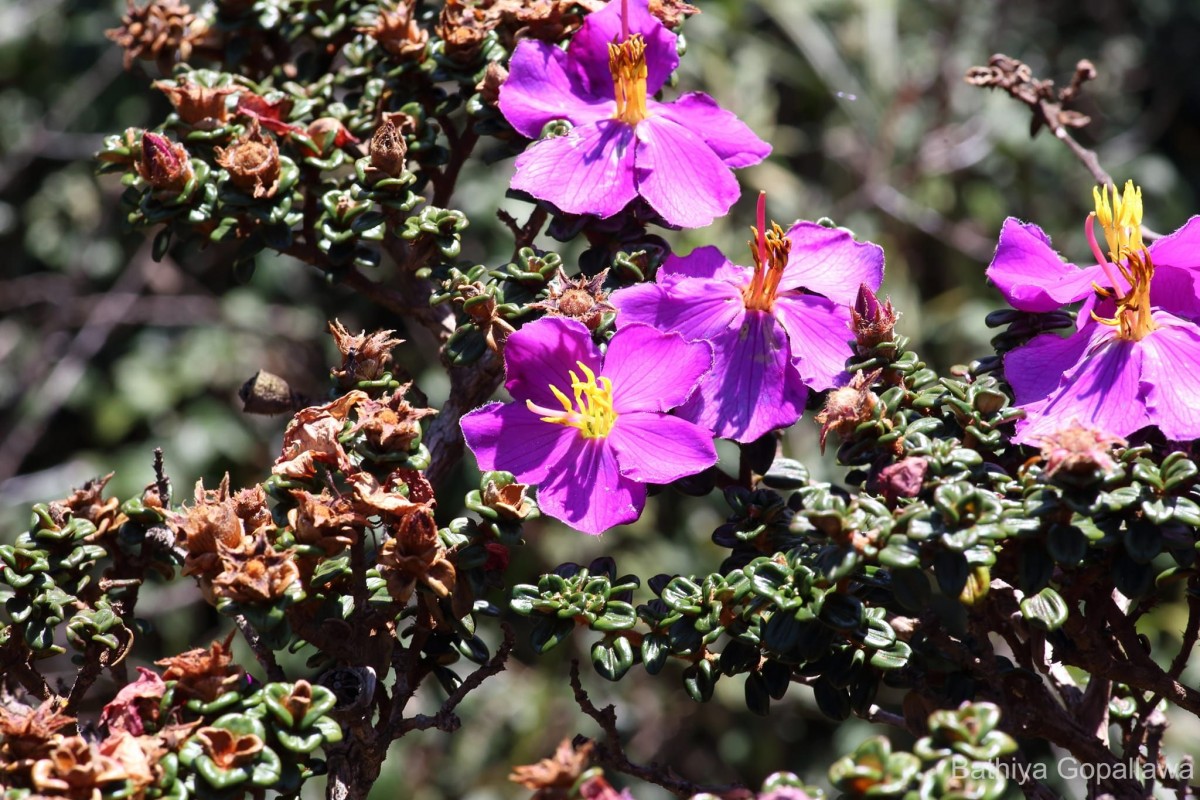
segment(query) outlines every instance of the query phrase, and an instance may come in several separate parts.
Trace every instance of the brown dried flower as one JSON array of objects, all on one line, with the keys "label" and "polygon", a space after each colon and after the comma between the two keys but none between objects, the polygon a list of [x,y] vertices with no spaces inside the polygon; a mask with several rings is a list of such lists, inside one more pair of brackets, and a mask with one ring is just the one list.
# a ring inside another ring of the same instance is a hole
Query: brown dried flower
[{"label": "brown dried flower", "polygon": [[328,555],[333,555],[342,551],[358,540],[367,523],[366,518],[355,510],[352,500],[346,496],[332,497],[327,491],[316,496],[302,489],[290,492],[298,505],[288,512],[288,521],[297,540],[304,544],[320,547]]},{"label": "brown dried flower", "polygon": [[114,497],[104,500],[103,491],[115,473],[89,480],[81,487],[74,489],[70,497],[49,503],[49,511],[52,520],[60,527],[67,524],[71,518],[87,520],[97,527],[97,538],[110,530],[117,528],[126,521],[126,517],[120,512],[120,501]]},{"label": "brown dried flower", "polygon": [[207,31],[205,23],[196,16],[187,5],[179,0],[151,0],[142,7],[133,0],[129,0],[121,27],[106,31],[106,37],[125,49],[124,66],[128,71],[137,59],[156,61],[161,72],[168,73],[175,61],[187,61],[194,46],[202,41]]},{"label": "brown dried flower", "polygon": [[223,728],[208,726],[198,730],[194,736],[202,743],[205,752],[219,769],[228,770],[252,763],[264,747],[264,742],[254,734],[238,734]]},{"label": "brown dried flower", "polygon": [[286,477],[304,479],[313,477],[316,473],[317,463],[323,463],[348,471],[353,468],[347,454],[338,439],[352,410],[369,397],[363,391],[354,390],[325,405],[309,407],[297,412],[285,430],[281,454],[272,469],[273,473]]},{"label": "brown dried flower", "polygon": [[217,163],[227,170],[234,185],[257,198],[272,197],[278,189],[281,166],[278,146],[272,136],[263,136],[258,120],[254,120],[247,132],[226,149],[215,147]]},{"label": "brown dried flower", "polygon": [[502,486],[498,486],[495,481],[489,481],[482,491],[482,498],[483,504],[497,511],[502,518],[510,520],[522,520],[531,512],[532,506],[527,500],[527,494],[528,486],[520,483],[512,483]]},{"label": "brown dried flower", "polygon": [[142,134],[140,160],[134,165],[140,177],[156,190],[173,194],[182,192],[194,175],[188,152],[182,144],[174,143],[160,134],[147,131]]},{"label": "brown dried flower", "polygon": [[650,0],[649,5],[650,13],[659,18],[667,28],[676,29],[689,16],[700,13],[700,9],[684,0]]},{"label": "brown dried flower", "polygon": [[404,171],[406,166],[407,144],[401,131],[393,119],[385,117],[382,124],[375,130],[368,147],[372,169],[390,178],[399,177]]},{"label": "brown dried flower", "polygon": [[889,298],[881,304],[875,294],[866,284],[861,284],[855,303],[851,308],[851,326],[860,352],[868,350],[893,339],[894,328],[899,316],[893,307]]},{"label": "brown dried flower", "polygon": [[889,502],[895,503],[898,499],[915,497],[919,495],[929,469],[928,459],[913,456],[905,458],[881,469],[872,484],[874,490],[878,492]]},{"label": "brown dried flower", "polygon": [[173,657],[156,661],[157,665],[166,667],[162,677],[164,681],[177,681],[175,688],[175,702],[180,702],[196,698],[205,703],[211,702],[228,691],[235,691],[245,675],[244,670],[232,661],[231,644],[235,633],[231,631],[223,642],[214,641],[209,649],[197,648]]},{"label": "brown dried flower", "polygon": [[486,104],[493,107],[498,107],[500,90],[508,77],[508,70],[496,62],[489,62],[487,66],[483,77],[474,88],[480,94],[481,100]]},{"label": "brown dried flower", "polygon": [[531,800],[566,800],[570,795],[570,791],[588,765],[594,745],[591,740],[587,740],[577,750],[572,744],[571,740],[565,738],[558,746],[553,756],[530,765],[515,766],[509,776],[509,780],[530,789],[536,790]]},{"label": "brown dried flower", "polygon": [[264,604],[282,598],[286,593],[287,588],[299,579],[299,570],[290,552],[279,552],[274,549],[264,533],[260,532],[238,549],[222,548],[220,554],[223,571],[212,579],[213,593],[217,597],[248,604]]},{"label": "brown dried flower", "polygon": [[382,452],[408,452],[421,433],[420,420],[437,413],[435,409],[414,407],[406,401],[405,395],[411,384],[405,384],[379,401],[368,399],[359,404],[357,411],[359,420],[354,427],[354,432],[363,432],[367,440],[375,450]]},{"label": "brown dried flower", "polygon": [[460,64],[469,64],[477,60],[481,53],[483,43],[487,34],[495,24],[495,18],[484,11],[462,0],[447,0],[439,15],[436,32],[443,41],[445,54],[450,59]]},{"label": "brown dried flower", "polygon": [[307,715],[311,707],[313,697],[311,684],[305,680],[301,679],[296,681],[290,693],[279,701],[297,723]]},{"label": "brown dried flower", "polygon": [[121,689],[112,701],[105,705],[101,712],[100,723],[108,732],[125,731],[138,737],[145,732],[146,722],[156,723],[159,715],[159,702],[165,693],[166,689],[165,683],[157,673],[144,667],[137,667],[139,678]]},{"label": "brown dried flower", "polygon": [[118,731],[98,744],[97,748],[101,756],[113,759],[126,774],[127,779],[137,788],[132,797],[140,797],[143,790],[156,781],[156,773],[161,773],[160,761],[165,752],[154,737],[139,738],[126,731]]},{"label": "brown dried flower", "polygon": [[32,765],[32,761],[46,756],[50,750],[62,737],[59,730],[75,723],[76,718],[60,713],[60,698],[52,697],[44,701],[35,709],[14,712],[0,705],[0,773],[24,772]]},{"label": "brown dried flower", "polygon": [[827,398],[824,408],[816,417],[816,421],[822,425],[820,436],[820,446],[823,453],[829,432],[837,432],[840,437],[844,438],[853,431],[858,425],[871,419],[878,402],[870,387],[880,377],[881,369],[866,373],[858,371],[847,385],[833,390]]},{"label": "brown dried flower", "polygon": [[423,584],[440,597],[448,597],[456,580],[456,571],[438,534],[437,526],[430,508],[422,504],[402,516],[397,523],[389,526],[393,534],[381,548],[378,559],[379,573],[386,581],[388,592],[394,601],[402,605],[408,602],[418,584]]},{"label": "brown dried flower", "polygon": [[508,337],[516,330],[497,312],[498,306],[494,294],[488,291],[481,282],[477,282],[461,287],[458,296],[454,297],[454,302],[460,304],[467,315],[483,334],[488,347],[495,352],[502,353]]},{"label": "brown dried flower", "polygon": [[396,6],[390,9],[380,7],[380,14],[373,26],[357,29],[375,39],[384,51],[400,61],[420,61],[424,59],[429,35],[415,20],[413,12],[414,0],[401,0]]},{"label": "brown dried flower", "polygon": [[1082,425],[1075,419],[1070,424],[1053,433],[1040,438],[1043,459],[1045,463],[1043,475],[1048,479],[1057,478],[1075,482],[1082,481],[1089,482],[1116,468],[1116,463],[1110,452],[1114,446],[1125,446],[1128,442],[1121,437],[1108,434],[1100,429]]},{"label": "brown dried flower", "polygon": [[545,310],[549,316],[565,317],[581,321],[591,330],[598,328],[602,322],[604,314],[616,312],[616,308],[607,300],[607,296],[601,288],[607,276],[608,270],[604,270],[592,278],[581,275],[572,279],[560,268],[548,287],[550,294],[545,300],[530,305],[530,307]]},{"label": "brown dried flower", "polygon": [[367,334],[363,331],[356,335],[349,332],[336,318],[328,327],[343,358],[343,364],[331,373],[340,385],[347,388],[361,381],[373,381],[378,379],[387,371],[391,361],[391,350],[405,340],[392,338],[393,330],[382,330]]},{"label": "brown dried flower", "polygon": [[181,79],[181,82],[163,81],[155,81],[153,86],[166,94],[183,122],[201,129],[210,130],[223,124],[231,118],[226,99],[231,95],[236,95],[238,91],[235,87],[210,88]]},{"label": "brown dried flower", "polygon": [[104,792],[120,788],[112,785],[127,780],[130,776],[117,760],[101,753],[97,747],[90,744],[81,736],[72,736],[57,743],[47,756],[34,764],[31,771],[31,778],[35,789],[41,793],[71,800],[97,800]]},{"label": "brown dried flower", "polygon": [[195,505],[184,512],[171,515],[167,522],[175,532],[187,552],[183,574],[211,577],[221,570],[219,552],[220,547],[236,549],[242,545],[248,533],[270,522],[270,514],[266,507],[266,497],[260,487],[239,491],[236,496],[230,497],[229,478],[227,474],[216,491],[205,490],[202,480],[197,483],[195,490]]}]

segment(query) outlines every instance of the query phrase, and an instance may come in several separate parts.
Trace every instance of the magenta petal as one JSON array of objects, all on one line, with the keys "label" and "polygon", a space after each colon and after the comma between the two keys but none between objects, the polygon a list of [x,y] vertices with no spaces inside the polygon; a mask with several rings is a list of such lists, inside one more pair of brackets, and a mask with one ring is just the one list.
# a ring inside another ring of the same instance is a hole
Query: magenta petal
[{"label": "magenta petal", "polygon": [[1161,327],[1138,342],[1143,352],[1142,381],[1151,422],[1169,439],[1176,441],[1188,441],[1200,437],[1200,331],[1195,324],[1161,313],[1155,313],[1154,318]]},{"label": "magenta petal", "polygon": [[1010,352],[1004,357],[1004,368],[1005,378],[1013,388],[1016,405],[1025,406],[1045,400],[1061,383],[1064,375],[1071,371],[1082,360],[1089,343],[1091,333],[1096,333],[1093,329],[1064,338],[1052,333],[1041,334],[1025,345]]},{"label": "magenta petal", "polygon": [[796,368],[804,383],[817,392],[842,384],[846,378],[845,363],[854,354],[849,342],[855,339],[850,329],[850,315],[848,306],[838,305],[823,297],[789,292],[778,297],[775,302],[774,312],[787,331]]},{"label": "magenta petal", "polygon": [[661,115],[698,134],[728,167],[739,168],[759,163],[771,153],[771,146],[754,134],[749,127],[730,111],[723,109],[708,95],[697,92],[686,94],[672,102],[654,105],[653,113]]},{"label": "magenta petal", "polygon": [[513,473],[519,481],[536,483],[545,479],[557,462],[563,459],[572,442],[580,438],[578,428],[543,422],[522,403],[505,404],[492,403],[467,413],[460,422],[467,445],[475,455],[481,471],[501,470]]},{"label": "magenta petal", "polygon": [[[1035,443],[1042,437],[1052,434],[1075,421],[1118,436],[1127,436],[1150,423],[1140,385],[1143,352],[1136,343],[1116,339],[1108,329],[1081,332],[1078,339],[1091,334],[1085,358],[1069,372],[1061,375],[1060,385],[1042,402],[1025,407],[1028,416],[1018,427],[1014,441]],[[1018,348],[1005,359],[1006,371],[1010,360],[1027,348]],[[1050,370],[1050,365],[1042,362],[1040,368]]]},{"label": "magenta petal", "polygon": [[639,123],[635,129],[638,140],[636,159],[638,192],[669,224],[686,228],[704,227],[727,212],[740,195],[740,187],[729,169],[697,135],[664,117],[652,116]]},{"label": "magenta petal", "polygon": [[1080,269],[1071,264],[1064,263],[1051,245],[1050,239],[1038,226],[1010,217],[1004,222],[996,251],[986,274],[1013,307],[1023,311],[1044,312],[1056,310],[1062,306],[1083,299],[1093,292],[1092,282],[1096,281],[1103,285],[1108,283],[1101,267],[1097,265],[1086,269]]},{"label": "magenta petal", "polygon": [[1149,249],[1154,265],[1166,265],[1189,270],[1200,270],[1200,216],[1192,216],[1179,229],[1157,240],[1150,245]]},{"label": "magenta petal", "polygon": [[697,248],[685,256],[669,255],[659,270],[657,278],[659,283],[665,283],[679,277],[711,278],[728,282],[739,286],[748,284],[752,277],[752,271],[748,268],[736,265],[726,258],[716,246],[709,245]]},{"label": "magenta petal", "polygon": [[[1178,316],[1193,319],[1200,317],[1200,270],[1168,265],[1160,265],[1155,262],[1155,270],[1150,289],[1150,300],[1153,308],[1164,310]],[[1081,319],[1084,312],[1080,310]]]},{"label": "magenta petal", "polygon": [[[614,95],[608,48],[609,43],[624,41],[621,14],[622,0],[612,0],[606,7],[588,15],[569,45],[568,52],[579,80],[595,95],[610,97]],[[628,0],[629,17],[626,21],[629,34],[642,34],[646,48],[645,53],[648,71],[647,93],[650,97],[658,92],[679,63],[676,41],[677,37],[648,11],[648,0]]]},{"label": "magenta petal", "polygon": [[741,327],[746,312],[740,289],[724,281],[695,278],[679,278],[668,284],[639,284],[614,292],[609,301],[619,310],[616,321],[618,327],[634,323],[643,323],[663,331],[677,331],[690,341],[711,339]]},{"label": "magenta petal", "polygon": [[539,485],[537,495],[538,506],[543,513],[560,520],[579,531],[595,535],[615,526],[635,521],[645,506],[646,485],[621,475],[615,454],[607,439],[587,439],[576,436],[570,449],[556,465],[550,478]]},{"label": "magenta petal", "polygon": [[754,441],[769,431],[793,424],[803,412],[807,391],[792,363],[786,332],[772,315],[762,312],[747,312],[741,326],[712,339],[716,361],[711,375],[702,381],[698,392],[677,413],[713,431],[719,437],[744,442]]},{"label": "magenta petal", "polygon": [[678,333],[666,333],[644,324],[623,326],[611,339],[606,353],[603,374],[612,381],[614,410],[623,417],[626,412],[643,411],[665,412],[683,403],[692,393],[701,378],[711,370],[713,363],[712,347],[706,341],[688,341]]},{"label": "magenta petal", "polygon": [[849,230],[833,229],[811,222],[801,221],[791,227],[786,234],[791,241],[791,252],[780,285],[781,290],[804,288],[823,295],[839,304],[849,306],[855,301],[860,285],[865,284],[874,292],[878,289],[882,281],[884,269],[884,254],[882,248],[870,242],[856,242]]},{"label": "magenta petal", "polygon": [[718,461],[711,433],[699,426],[677,417],[648,412],[622,413],[608,438],[617,455],[622,475],[640,482],[664,484],[703,471]]},{"label": "magenta petal", "polygon": [[607,119],[575,127],[569,134],[535,142],[517,158],[512,187],[552,203],[566,213],[595,215],[599,217],[609,217],[619,212],[638,195],[634,180],[634,132],[630,126],[616,120]]},{"label": "magenta petal", "polygon": [[521,406],[528,399],[541,406],[558,410],[563,407],[549,388],[551,382],[570,397],[570,370],[583,378],[577,363],[581,362],[598,374],[601,370],[601,357],[587,328],[580,322],[559,317],[546,317],[525,325],[509,337],[505,351],[506,389]]},{"label": "magenta petal", "polygon": [[576,126],[613,115],[615,101],[589,96],[582,86],[572,84],[568,71],[568,58],[566,53],[557,47],[542,41],[524,40],[519,42],[510,61],[509,76],[500,89],[499,106],[506,119],[523,135],[532,139],[538,139],[544,126],[553,119],[566,119]]}]

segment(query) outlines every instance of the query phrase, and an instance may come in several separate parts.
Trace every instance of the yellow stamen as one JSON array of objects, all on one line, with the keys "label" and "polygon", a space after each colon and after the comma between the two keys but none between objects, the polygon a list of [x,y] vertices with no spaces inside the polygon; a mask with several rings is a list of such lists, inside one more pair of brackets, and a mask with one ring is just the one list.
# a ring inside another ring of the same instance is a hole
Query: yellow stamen
[{"label": "yellow stamen", "polygon": [[1115,300],[1117,308],[1112,318],[1102,318],[1093,310],[1090,315],[1095,321],[1117,328],[1117,338],[1132,341],[1138,341],[1159,327],[1151,316],[1150,288],[1154,267],[1148,250],[1143,249],[1139,252],[1129,252],[1125,262],[1116,262],[1116,266],[1130,286],[1129,292],[1122,294],[1115,288],[1111,290],[1093,284],[1096,293],[1102,298]]},{"label": "yellow stamen", "polygon": [[574,370],[569,372],[573,399],[552,384],[548,387],[562,405],[564,410],[548,409],[534,404],[532,400],[526,400],[527,406],[533,412],[541,415],[541,422],[577,427],[584,438],[605,438],[611,431],[618,416],[613,407],[613,392],[611,380],[606,377],[597,378],[593,371],[581,362],[576,362],[585,377],[583,381]]},{"label": "yellow stamen", "polygon": [[746,310],[771,311],[789,258],[791,242],[777,223],[772,223],[772,228],[763,234],[761,228],[751,228],[754,238],[749,242],[754,262],[754,274],[750,283],[742,289]]},{"label": "yellow stamen", "polygon": [[1132,180],[1128,180],[1120,197],[1114,185],[1093,188],[1093,193],[1097,218],[1101,223],[1109,249],[1110,257],[1113,263],[1119,263],[1126,255],[1144,250],[1141,234],[1141,225],[1143,209],[1140,187],[1135,187]]},{"label": "yellow stamen", "polygon": [[641,34],[635,34],[618,43],[609,43],[610,68],[614,85],[616,104],[615,118],[634,126],[647,117],[647,82],[648,70],[645,55],[645,43]]}]

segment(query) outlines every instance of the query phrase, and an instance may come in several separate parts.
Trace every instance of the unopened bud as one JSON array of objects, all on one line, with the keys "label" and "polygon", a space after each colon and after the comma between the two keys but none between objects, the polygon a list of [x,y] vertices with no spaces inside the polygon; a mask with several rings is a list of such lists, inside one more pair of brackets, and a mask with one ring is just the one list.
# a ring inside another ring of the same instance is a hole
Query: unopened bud
[{"label": "unopened bud", "polygon": [[147,131],[142,134],[141,146],[141,157],[137,167],[138,174],[155,189],[177,193],[182,192],[194,175],[187,150],[181,144],[173,143],[163,135]]},{"label": "unopened bud", "polygon": [[496,62],[489,62],[483,78],[475,87],[483,102],[488,105],[494,107],[498,105],[500,89],[508,77],[508,70]]},{"label": "unopened bud", "polygon": [[881,304],[875,294],[866,284],[862,284],[851,311],[851,325],[859,350],[868,350],[881,344],[892,340],[895,324],[899,316],[892,306],[890,298]]}]

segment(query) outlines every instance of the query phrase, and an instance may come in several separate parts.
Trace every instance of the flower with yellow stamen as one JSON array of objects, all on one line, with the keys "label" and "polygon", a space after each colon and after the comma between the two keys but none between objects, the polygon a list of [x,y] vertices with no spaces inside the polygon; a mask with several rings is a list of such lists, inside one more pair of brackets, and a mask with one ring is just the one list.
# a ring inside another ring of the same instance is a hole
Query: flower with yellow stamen
[{"label": "flower with yellow stamen", "polygon": [[614,118],[630,125],[635,125],[645,119],[648,114],[646,99],[648,68],[646,63],[644,38],[638,33],[621,42],[608,44],[610,70],[612,74],[615,92],[616,110]]},{"label": "flower with yellow stamen", "polygon": [[585,439],[606,438],[618,418],[613,406],[613,392],[612,381],[607,377],[598,378],[584,362],[576,361],[577,366],[587,379],[582,381],[574,370],[569,371],[573,400],[553,384],[549,384],[549,389],[564,407],[562,412],[536,405],[530,398],[525,401],[528,409],[540,415],[541,422],[577,427]]}]

